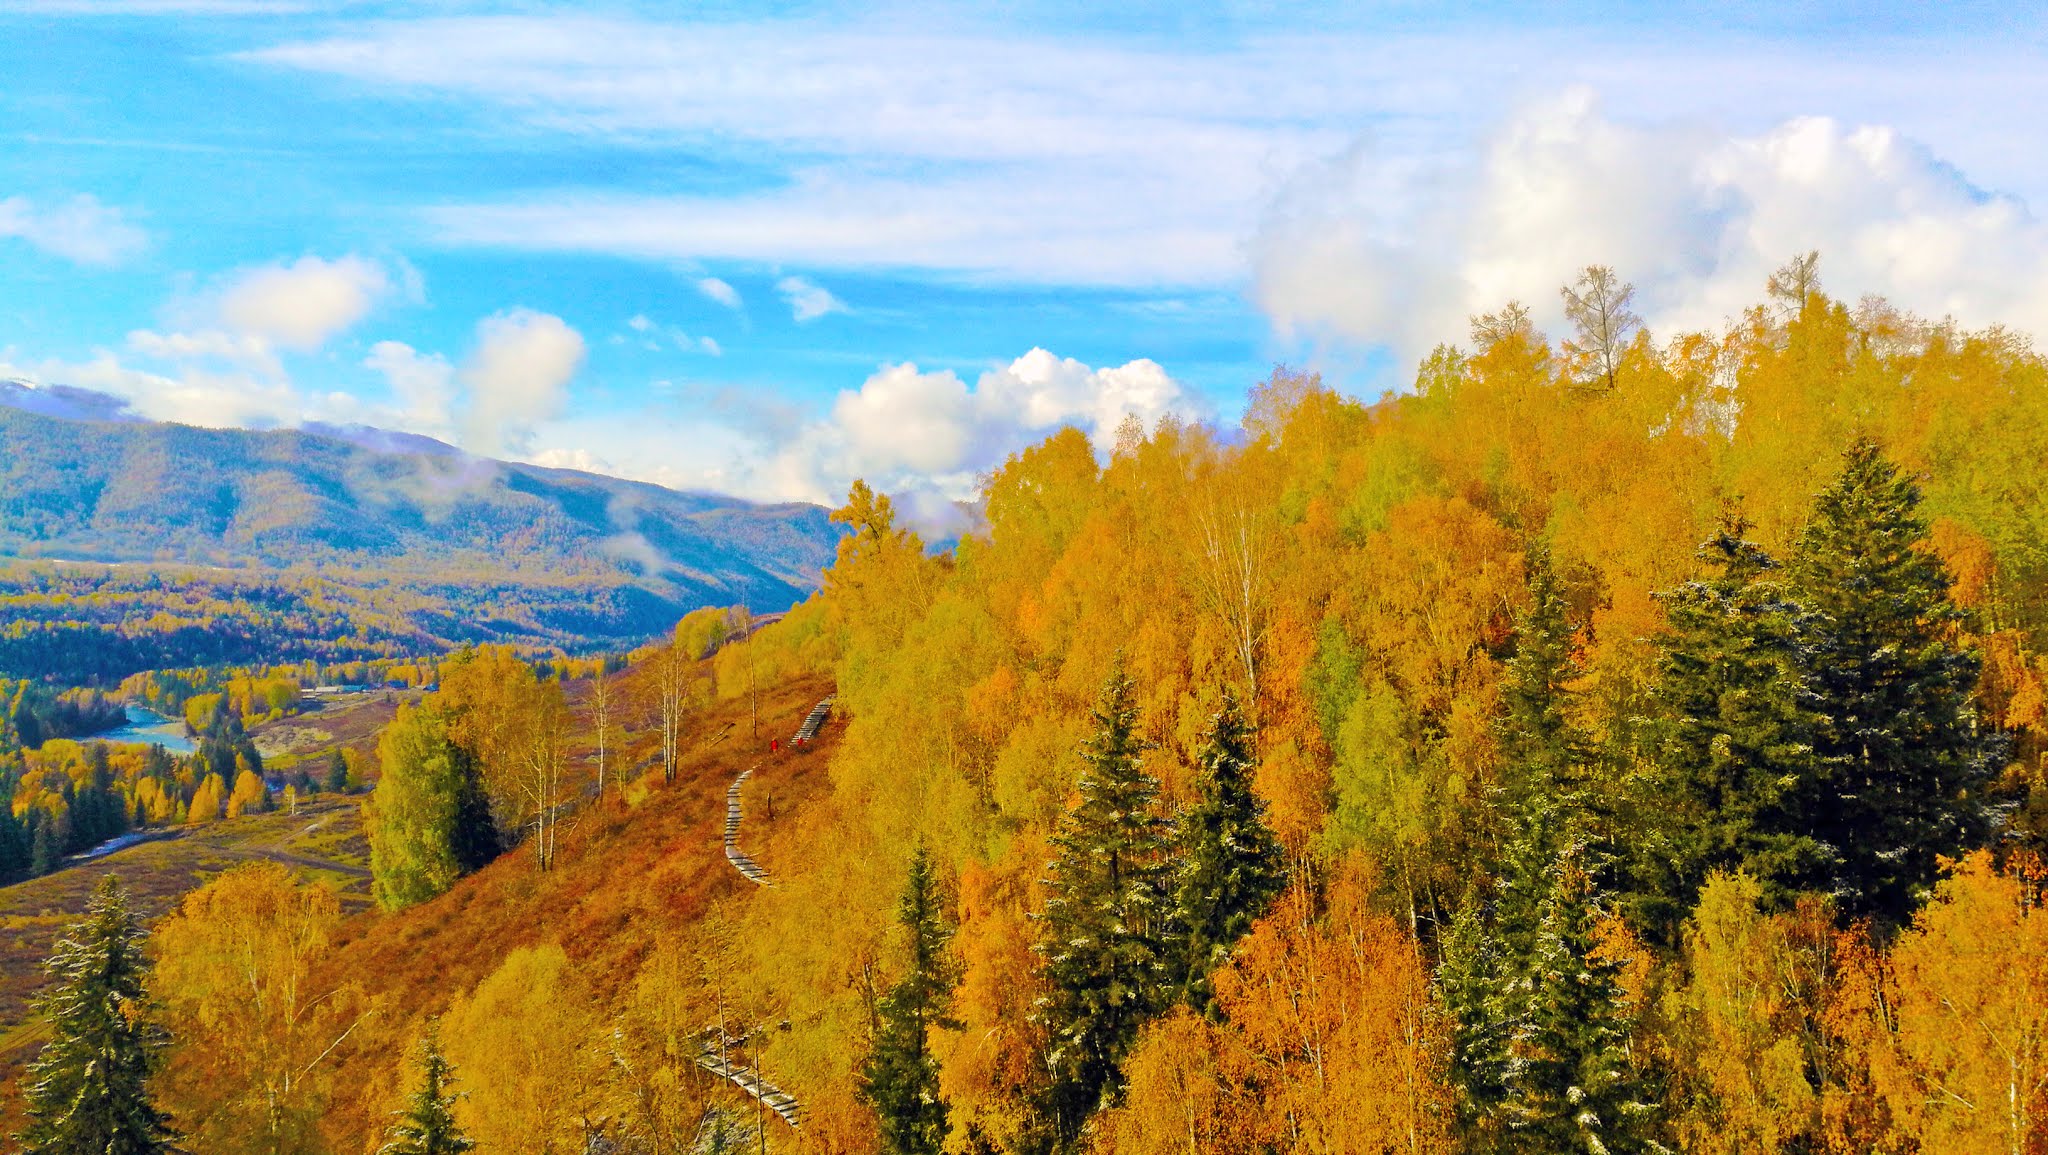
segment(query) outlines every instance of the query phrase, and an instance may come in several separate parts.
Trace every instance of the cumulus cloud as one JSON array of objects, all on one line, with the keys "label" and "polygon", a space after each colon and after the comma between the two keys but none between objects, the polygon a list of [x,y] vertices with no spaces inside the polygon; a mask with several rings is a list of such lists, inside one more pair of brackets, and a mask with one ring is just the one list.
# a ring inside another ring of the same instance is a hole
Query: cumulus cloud
[{"label": "cumulus cloud", "polygon": [[791,307],[794,320],[800,323],[808,323],[830,314],[849,312],[848,307],[827,289],[801,276],[788,276],[777,282],[777,290]]},{"label": "cumulus cloud", "polygon": [[840,392],[827,419],[806,423],[761,466],[747,488],[764,496],[838,502],[856,477],[931,511],[975,495],[981,478],[1013,452],[1066,424],[1081,428],[1101,447],[1110,444],[1124,419],[1133,415],[1149,426],[1170,412],[1189,417],[1206,416],[1206,406],[1156,363],[1145,359],[1099,369],[1035,348],[1007,365],[984,372],[971,386],[952,370],[924,371],[909,363],[883,367],[855,389]]},{"label": "cumulus cloud", "polygon": [[696,286],[699,292],[707,298],[730,309],[740,309],[743,303],[739,293],[731,284],[717,277],[707,277],[697,281]]},{"label": "cumulus cloud", "polygon": [[0,198],[0,238],[15,238],[41,250],[81,265],[115,266],[145,248],[149,238],[143,230],[129,221],[122,210],[102,204],[91,195],[80,195],[52,207],[40,207],[24,196]]},{"label": "cumulus cloud", "polygon": [[2000,322],[2037,330],[2048,324],[2048,230],[2016,199],[1986,193],[1922,146],[1889,127],[1851,127],[1827,118],[1798,118],[1751,136],[1682,123],[1630,124],[1606,116],[1591,90],[1580,88],[1521,110],[1467,164],[1433,167],[1399,162],[1363,146],[1299,175],[1279,196],[1254,245],[1257,299],[1280,330],[1390,347],[1410,360],[1437,342],[1462,339],[1467,316],[1519,298],[1553,331],[1563,322],[1556,289],[1586,264],[1608,264],[1637,286],[1638,309],[1659,330],[1715,326],[1760,298],[1769,271],[1797,253],[1820,250],[1824,283],[1839,297],[1878,293],[1911,310],[1977,324]]},{"label": "cumulus cloud", "polygon": [[222,288],[217,305],[218,316],[225,326],[302,352],[317,349],[331,337],[360,321],[393,287],[391,276],[380,262],[352,254],[331,261],[309,255],[292,262],[257,267],[237,274]]},{"label": "cumulus cloud", "polygon": [[521,452],[528,446],[534,424],[558,414],[566,398],[568,385],[582,365],[587,349],[583,336],[557,316],[521,308],[492,315],[478,324],[478,345],[458,375],[466,393],[462,425],[467,446],[478,453]]}]

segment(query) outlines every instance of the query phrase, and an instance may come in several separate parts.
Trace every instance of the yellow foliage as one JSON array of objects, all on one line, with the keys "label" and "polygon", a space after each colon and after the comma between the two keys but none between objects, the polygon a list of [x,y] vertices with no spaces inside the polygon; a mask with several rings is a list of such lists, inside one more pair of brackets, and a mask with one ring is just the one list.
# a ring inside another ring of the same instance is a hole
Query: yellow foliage
[{"label": "yellow foliage", "polygon": [[270,809],[270,796],[266,785],[262,778],[252,770],[244,769],[238,774],[234,789],[227,802],[226,816],[230,818],[238,817],[246,813],[261,813]]},{"label": "yellow foliage", "polygon": [[323,988],[313,984],[313,970],[341,919],[338,902],[327,888],[303,884],[282,864],[258,862],[238,866],[188,896],[153,936],[158,964],[152,988],[163,1005],[176,1047],[165,1075],[154,1084],[189,1139],[201,1150],[278,1153],[321,1150],[316,1128],[328,1089],[326,1060],[334,1043],[354,1028],[362,1012],[359,995],[351,987]]},{"label": "yellow foliage", "polygon": [[226,784],[219,774],[209,774],[203,779],[188,806],[187,823],[196,824],[214,821],[221,817],[227,791]]},{"label": "yellow foliage", "polygon": [[469,1093],[456,1107],[457,1118],[483,1155],[582,1152],[605,1059],[595,1043],[596,1012],[582,983],[559,945],[516,949],[473,990],[457,998],[442,1021],[443,1046]]},{"label": "yellow foliage", "polygon": [[1895,1079],[1887,1088],[1896,1110],[1929,1154],[2038,1150],[2048,1143],[2048,914],[2041,910],[2037,879],[1996,872],[1987,853],[1977,852],[1958,865],[1891,950],[1900,1066],[1879,1069]]}]

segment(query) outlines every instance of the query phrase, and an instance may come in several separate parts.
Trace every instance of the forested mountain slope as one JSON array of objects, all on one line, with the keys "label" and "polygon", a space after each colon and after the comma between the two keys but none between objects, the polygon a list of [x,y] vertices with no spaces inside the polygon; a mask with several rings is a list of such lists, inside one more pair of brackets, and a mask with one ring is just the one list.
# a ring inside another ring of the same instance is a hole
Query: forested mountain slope
[{"label": "forested mountain slope", "polygon": [[244,566],[318,565],[416,575],[632,575],[698,592],[694,602],[782,608],[812,588],[837,536],[820,507],[803,504],[763,505],[571,471],[476,458],[426,439],[341,431],[203,429],[173,424],[67,420],[0,406],[0,552],[17,556]]},{"label": "forested mountain slope", "polygon": [[[476,458],[429,439],[368,429],[218,430],[132,420],[91,394],[0,383],[0,557],[126,563],[122,574],[67,571],[61,578],[9,570],[5,593],[31,599],[2,618],[30,630],[73,618],[95,628],[107,624],[48,603],[54,589],[72,598],[112,585],[131,623],[138,565],[178,570],[176,577],[140,586],[188,591],[215,581],[225,602],[303,601],[279,590],[298,583],[275,574],[315,575],[338,588],[339,612],[376,619],[357,634],[416,649],[486,639],[569,646],[641,641],[699,605],[745,604],[762,611],[781,610],[813,590],[840,534],[820,507],[798,503],[765,505],[584,473]],[[185,652],[137,654],[144,665],[251,659],[214,639]],[[16,673],[67,675],[29,654],[13,664]],[[328,643],[320,628],[291,626],[280,635]],[[235,629],[236,636],[264,634],[259,623]],[[343,656],[340,650],[315,647],[306,656]],[[235,572],[195,575],[192,566]]]}]

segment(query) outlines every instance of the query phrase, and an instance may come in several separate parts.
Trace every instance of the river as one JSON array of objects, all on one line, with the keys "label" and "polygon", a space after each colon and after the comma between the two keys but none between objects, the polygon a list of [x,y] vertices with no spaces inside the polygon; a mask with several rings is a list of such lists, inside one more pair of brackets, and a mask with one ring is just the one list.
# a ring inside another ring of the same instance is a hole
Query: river
[{"label": "river", "polygon": [[116,729],[81,737],[81,742],[102,741],[112,743],[161,744],[169,753],[188,754],[195,750],[194,743],[187,735],[182,721],[169,718],[145,707],[131,703],[126,705],[127,724]]}]

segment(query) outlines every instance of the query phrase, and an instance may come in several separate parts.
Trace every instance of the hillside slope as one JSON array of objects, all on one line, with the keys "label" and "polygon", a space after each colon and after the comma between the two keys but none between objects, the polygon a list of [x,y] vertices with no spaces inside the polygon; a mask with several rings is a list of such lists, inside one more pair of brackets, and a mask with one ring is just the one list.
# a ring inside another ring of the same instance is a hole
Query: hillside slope
[{"label": "hillside slope", "polygon": [[[829,789],[828,766],[840,728],[828,723],[807,753],[792,753],[788,739],[815,703],[832,691],[829,679],[812,675],[763,689],[758,740],[751,736],[745,701],[722,702],[699,717],[674,786],[664,786],[650,769],[646,796],[631,807],[615,802],[566,822],[554,871],[537,874],[529,851],[516,849],[436,899],[391,915],[367,913],[350,920],[322,965],[316,986],[356,980],[375,993],[379,1012],[336,1053],[324,1130],[334,1151],[370,1150],[401,1096],[394,1056],[455,998],[485,978],[516,948],[559,943],[597,1005],[611,1007],[627,997],[657,943],[697,942],[711,911],[756,899],[759,890],[728,863],[723,846],[727,788],[741,771],[760,762],[747,787],[744,845],[770,869],[797,856],[798,820],[811,800]],[[782,753],[762,761],[771,735],[782,739]]]},{"label": "hillside slope", "polygon": [[[825,785],[839,727],[827,725],[807,754],[788,751],[788,738],[832,683],[813,675],[763,689],[758,740],[751,734],[745,700],[721,702],[695,717],[675,785],[662,786],[658,770],[649,770],[630,806],[613,796],[602,808],[586,807],[564,824],[555,870],[539,875],[526,848],[515,849],[436,899],[388,916],[367,905],[357,799],[325,803],[321,815],[345,808],[352,853],[327,871],[306,870],[304,877],[338,886],[352,915],[322,959],[313,981],[323,989],[354,982],[370,997],[375,1010],[335,1053],[321,1075],[334,1088],[322,1128],[333,1151],[373,1150],[400,1096],[398,1056],[430,1018],[491,973],[515,949],[553,942],[565,949],[590,993],[606,1007],[624,998],[656,944],[695,934],[709,911],[753,898],[760,889],[731,868],[723,848],[726,790],[739,771],[760,763],[748,786],[745,844],[767,864],[790,860],[798,816]],[[189,889],[239,861],[287,850],[299,855],[328,855],[333,848],[305,836],[306,820],[270,814],[258,819],[224,821],[190,836],[144,845],[0,892],[0,921],[21,939],[0,953],[0,1134],[19,1123],[19,1074],[43,1035],[21,1015],[30,995],[44,984],[38,963],[58,929],[78,916],[93,882],[108,872],[123,878],[152,922]],[[658,736],[643,731],[618,754],[628,764],[649,762]],[[782,755],[762,761],[771,734],[784,739]],[[706,1075],[703,1093],[738,1099]],[[303,868],[314,860],[281,859]],[[279,837],[303,836],[288,847]]]}]

